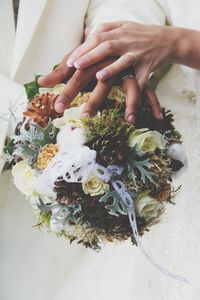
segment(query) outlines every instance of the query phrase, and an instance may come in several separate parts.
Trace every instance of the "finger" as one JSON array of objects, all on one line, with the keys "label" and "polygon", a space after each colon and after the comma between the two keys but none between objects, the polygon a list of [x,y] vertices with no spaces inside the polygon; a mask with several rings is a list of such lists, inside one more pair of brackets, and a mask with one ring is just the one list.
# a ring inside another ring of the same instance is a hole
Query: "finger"
[{"label": "finger", "polygon": [[105,82],[98,81],[96,86],[92,93],[91,92],[90,98],[86,104],[83,111],[83,116],[88,117],[94,116],[102,105],[106,98],[111,88],[116,80],[117,79],[113,78]]},{"label": "finger", "polygon": [[128,122],[134,124],[136,120],[137,110],[140,99],[140,91],[139,86],[136,80],[137,79],[129,78],[125,80],[124,79],[122,86],[125,93],[126,104],[125,119]]},{"label": "finger", "polygon": [[103,23],[98,26],[94,33],[101,33],[113,30],[122,26],[125,22],[126,21],[117,21],[119,22],[115,22]]},{"label": "finger", "polygon": [[103,69],[96,74],[97,79],[103,81],[108,79],[118,74],[129,67],[135,63],[135,56],[131,53],[127,53],[123,55],[120,58],[112,64]]},{"label": "finger", "polygon": [[134,67],[136,75],[136,77],[140,88],[142,92],[143,90],[146,86],[149,78],[149,74],[152,72],[148,70],[146,63],[141,64],[140,61],[140,57],[137,56],[137,61]]},{"label": "finger", "polygon": [[95,78],[95,75],[98,70],[113,62],[113,59],[109,58],[99,64],[85,70],[77,70],[67,83],[63,91],[59,96],[56,101],[55,105],[55,109],[58,113],[62,113],[67,108],[68,108],[71,102],[76,96],[79,92],[83,90],[86,85],[91,82],[91,80]]},{"label": "finger", "polygon": [[79,58],[91,50],[96,47],[100,44],[107,40],[114,40],[117,35],[117,34],[113,29],[112,34],[108,32],[107,33],[95,34],[86,40],[86,42],[79,46],[76,50],[72,52],[67,61],[67,65],[70,67],[74,66],[74,64],[78,58]]},{"label": "finger", "polygon": [[87,26],[84,31],[84,39],[86,40],[90,35],[92,31],[92,26]]},{"label": "finger", "polygon": [[151,89],[147,87],[146,87],[143,92],[143,94],[147,103],[148,103],[151,109],[154,116],[157,120],[163,120],[163,116],[159,102],[157,97],[154,91]]},{"label": "finger", "polygon": [[59,66],[61,67],[57,68],[50,73],[44,76],[39,77],[38,82],[40,86],[48,87],[52,87],[59,83],[63,82],[67,79],[74,73],[75,69],[70,68],[66,66]]},{"label": "finger", "polygon": [[81,68],[82,69],[86,68],[105,59],[105,58],[109,56],[113,56],[113,52],[117,57],[121,49],[119,46],[119,43],[116,41],[106,41],[96,47],[75,61],[74,65],[76,68],[77,69]]}]

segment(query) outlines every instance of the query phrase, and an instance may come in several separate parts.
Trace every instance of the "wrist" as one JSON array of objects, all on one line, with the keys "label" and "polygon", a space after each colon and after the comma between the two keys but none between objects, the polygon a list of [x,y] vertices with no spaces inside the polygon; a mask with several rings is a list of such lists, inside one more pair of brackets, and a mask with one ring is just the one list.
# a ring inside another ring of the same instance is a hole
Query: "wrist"
[{"label": "wrist", "polygon": [[168,45],[167,62],[170,63],[180,63],[181,58],[183,49],[182,40],[183,42],[183,28],[173,27],[166,26],[165,28],[164,37],[166,38]]}]

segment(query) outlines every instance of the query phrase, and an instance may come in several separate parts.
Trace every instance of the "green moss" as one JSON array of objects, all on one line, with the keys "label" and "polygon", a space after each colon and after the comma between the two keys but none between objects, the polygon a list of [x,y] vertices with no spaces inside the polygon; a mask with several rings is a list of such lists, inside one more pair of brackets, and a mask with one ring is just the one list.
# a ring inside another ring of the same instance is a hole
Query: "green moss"
[{"label": "green moss", "polygon": [[104,110],[95,116],[96,117],[90,118],[83,118],[82,121],[87,133],[88,137],[91,139],[97,138],[104,137],[108,135],[122,136],[122,134],[124,138],[127,135],[129,131],[134,129],[134,126],[125,122],[124,117],[124,110],[118,109],[114,108],[116,109]]}]

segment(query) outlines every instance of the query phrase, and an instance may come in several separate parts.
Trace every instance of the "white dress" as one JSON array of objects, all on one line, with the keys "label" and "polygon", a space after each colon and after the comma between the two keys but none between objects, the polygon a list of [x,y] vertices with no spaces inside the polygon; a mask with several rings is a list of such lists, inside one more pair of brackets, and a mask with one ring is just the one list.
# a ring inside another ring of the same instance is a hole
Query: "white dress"
[{"label": "white dress", "polygon": [[[100,253],[96,253],[79,245],[71,245],[62,239],[56,239],[53,235],[45,234],[32,227],[34,223],[32,210],[29,204],[20,194],[13,185],[9,172],[4,172],[0,178],[0,300],[63,300],[67,299],[74,300],[80,299],[85,300],[119,300],[123,299],[130,300],[195,300],[199,299],[200,289],[199,279],[200,273],[200,224],[199,220],[200,212],[200,187],[199,183],[200,171],[200,148],[199,144],[200,136],[199,118],[200,112],[200,91],[197,86],[200,79],[199,72],[178,66],[174,66],[160,84],[157,91],[161,103],[167,107],[171,108],[175,115],[177,127],[182,133],[189,160],[189,166],[185,174],[176,181],[176,185],[182,184],[182,189],[176,199],[176,205],[168,208],[161,224],[154,227],[143,239],[144,246],[154,259],[164,267],[173,272],[184,276],[190,281],[192,285],[185,285],[162,274],[149,264],[138,248],[132,246],[130,241],[117,245],[106,245]],[[193,27],[197,27],[197,6],[191,15],[190,22],[194,22]],[[181,7],[182,1],[176,0],[176,13]],[[189,26],[188,18],[184,18],[186,22],[184,26]],[[200,8],[196,1],[192,0],[196,5]],[[196,18],[193,17],[196,9]]]}]

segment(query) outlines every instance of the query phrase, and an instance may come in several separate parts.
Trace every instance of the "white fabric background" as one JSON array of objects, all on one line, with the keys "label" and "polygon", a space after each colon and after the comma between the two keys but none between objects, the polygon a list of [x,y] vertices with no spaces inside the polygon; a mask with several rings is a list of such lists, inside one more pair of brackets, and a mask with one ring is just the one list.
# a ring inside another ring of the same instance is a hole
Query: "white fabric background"
[{"label": "white fabric background", "polygon": [[[200,212],[199,180],[200,174],[200,158],[199,142],[200,134],[197,110],[199,101],[199,72],[178,66],[174,66],[168,75],[162,81],[157,91],[161,103],[170,108],[176,113],[176,122],[183,135],[189,158],[189,168],[183,177],[179,178],[177,185],[182,182],[183,188],[176,200],[176,206],[169,207],[164,217],[162,224],[153,228],[151,232],[144,237],[143,241],[150,254],[162,265],[172,271],[185,276],[192,282],[192,286],[185,286],[161,274],[147,262],[138,249],[132,246],[130,242],[119,245],[106,245],[100,254],[93,252],[75,244],[71,246],[63,240],[58,240],[53,236],[41,233],[32,227],[34,223],[33,216],[30,205],[18,192],[13,185],[9,172],[2,173],[0,180],[0,299],[7,300],[63,300],[67,299],[108,300],[134,299],[145,300],[199,300],[200,287],[198,279],[200,275],[200,246],[199,242],[200,230],[199,216]],[[45,72],[67,51],[80,42],[83,19],[88,3],[84,2],[80,16],[79,11],[80,1],[70,2],[51,1],[50,6],[39,0],[34,12],[35,16],[43,9],[43,17],[34,29],[34,35],[25,50],[21,48],[23,43],[18,43],[18,53],[14,55],[15,59],[14,67],[4,68],[5,72],[12,68],[13,78],[21,83],[29,78],[35,71]],[[104,8],[99,7],[100,1],[93,5],[87,20],[94,25],[102,21],[116,18],[121,19],[120,15],[122,8],[128,10],[127,18],[131,18],[149,23],[163,23],[166,17],[175,25],[199,28],[199,20],[200,2],[196,0],[185,1],[177,0],[148,1],[130,0],[126,6],[123,1],[116,1],[102,1]],[[58,38],[54,30],[54,24],[48,23],[48,20],[57,20],[61,10],[61,2],[66,11],[70,8],[69,19],[70,27],[64,28],[59,39],[60,46],[52,51],[51,45],[52,37]],[[28,0],[27,11],[25,0],[21,12],[21,18],[30,12],[31,5],[35,5],[35,1]],[[23,32],[25,28],[22,23],[20,36],[27,36]],[[64,43],[62,39],[63,34],[67,35]],[[35,51],[40,44],[38,55]],[[26,17],[31,24],[31,18]],[[1,106],[1,113],[5,113]],[[116,13],[112,12],[114,6]],[[2,122],[0,129],[2,134]]]}]

